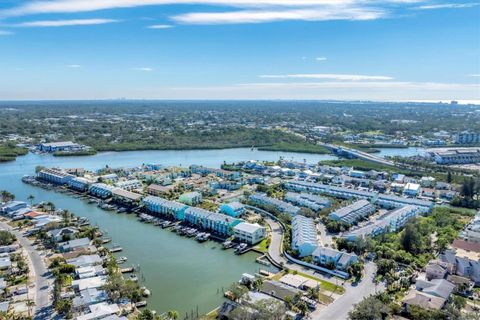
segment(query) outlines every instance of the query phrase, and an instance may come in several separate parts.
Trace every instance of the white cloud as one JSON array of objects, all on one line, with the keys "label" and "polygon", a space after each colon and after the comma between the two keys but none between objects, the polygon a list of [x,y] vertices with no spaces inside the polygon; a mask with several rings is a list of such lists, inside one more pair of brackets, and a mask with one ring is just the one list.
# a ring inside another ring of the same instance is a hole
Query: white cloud
[{"label": "white cloud", "polygon": [[330,80],[351,81],[378,81],[393,80],[394,78],[387,76],[358,75],[344,74],[288,74],[286,75],[260,75],[259,78],[280,79],[323,79]]},{"label": "white cloud", "polygon": [[317,61],[325,61],[328,59],[325,57],[318,57],[314,59]]},{"label": "white cloud", "polygon": [[93,25],[106,24],[111,23],[118,22],[118,20],[110,19],[73,19],[69,20],[47,20],[35,21],[25,22],[13,25],[19,27],[53,27],[74,26]]},{"label": "white cloud", "polygon": [[66,66],[69,68],[81,68],[81,65],[77,64],[70,64]]},{"label": "white cloud", "polygon": [[14,33],[9,31],[0,30],[0,36],[12,35]]},{"label": "white cloud", "polygon": [[222,12],[210,12],[190,13],[182,14],[171,17],[176,23],[195,24],[232,24],[255,23],[265,23],[279,21],[292,21],[296,20],[313,21],[342,20],[373,20],[388,16],[385,10],[374,8],[364,8],[345,6],[324,6],[306,9],[276,10],[246,10]]},{"label": "white cloud", "polygon": [[152,29],[166,29],[174,27],[172,25],[162,24],[155,24],[157,25],[152,25],[147,27],[147,28]]},{"label": "white cloud", "polygon": [[480,77],[480,74],[470,74],[472,75],[468,75],[471,77]]},{"label": "white cloud", "polygon": [[132,70],[139,71],[150,72],[154,71],[154,69],[149,67],[135,67],[137,68],[132,68]]},{"label": "white cloud", "polygon": [[480,3],[446,3],[442,4],[424,5],[416,7],[415,9],[424,10],[445,9],[452,9],[471,8],[480,5]]}]

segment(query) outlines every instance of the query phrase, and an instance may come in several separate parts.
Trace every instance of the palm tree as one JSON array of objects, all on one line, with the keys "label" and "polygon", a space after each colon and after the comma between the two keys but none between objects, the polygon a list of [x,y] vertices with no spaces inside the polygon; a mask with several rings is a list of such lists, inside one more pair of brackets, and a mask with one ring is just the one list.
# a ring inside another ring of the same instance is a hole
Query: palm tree
[{"label": "palm tree", "polygon": [[29,317],[31,316],[31,312],[33,308],[35,305],[34,301],[30,300],[27,300],[26,305],[28,308],[28,313]]},{"label": "palm tree", "polygon": [[28,199],[31,205],[32,207],[33,205],[33,201],[35,198],[35,196],[31,194],[30,194],[27,199]]},{"label": "palm tree", "polygon": [[178,312],[174,310],[171,310],[167,312],[167,315],[168,319],[174,320],[178,319]]}]

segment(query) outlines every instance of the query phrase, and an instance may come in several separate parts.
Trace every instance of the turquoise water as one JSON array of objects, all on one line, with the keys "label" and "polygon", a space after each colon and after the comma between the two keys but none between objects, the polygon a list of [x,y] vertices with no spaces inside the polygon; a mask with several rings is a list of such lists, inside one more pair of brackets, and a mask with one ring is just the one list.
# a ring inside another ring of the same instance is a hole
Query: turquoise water
[{"label": "turquoise water", "polygon": [[328,155],[297,154],[280,152],[254,151],[247,149],[227,149],[219,150],[169,151],[109,152],[87,157],[59,157],[31,154],[19,158],[14,162],[0,164],[0,190],[6,189],[15,194],[18,199],[25,200],[31,194],[35,196],[35,201],[53,201],[58,208],[67,209],[80,216],[88,217],[92,223],[97,225],[111,237],[114,243],[123,247],[124,251],[118,254],[129,258],[126,264],[140,264],[140,277],[152,292],[152,296],[148,301],[150,308],[163,312],[171,309],[178,310],[182,316],[192,311],[202,313],[209,312],[222,301],[222,288],[226,288],[233,282],[238,280],[243,272],[254,273],[265,267],[255,263],[256,254],[251,253],[240,256],[234,255],[232,250],[223,251],[219,245],[210,241],[201,244],[190,238],[184,238],[155,226],[138,222],[134,215],[118,214],[101,210],[95,206],[69,196],[24,184],[20,179],[24,174],[34,174],[36,166],[83,167],[89,169],[97,169],[107,165],[112,166],[137,166],[143,163],[160,163],[167,166],[197,164],[212,167],[219,167],[224,160],[230,162],[255,159],[262,160],[278,160],[280,156],[298,161],[316,162],[323,159],[336,159]]}]

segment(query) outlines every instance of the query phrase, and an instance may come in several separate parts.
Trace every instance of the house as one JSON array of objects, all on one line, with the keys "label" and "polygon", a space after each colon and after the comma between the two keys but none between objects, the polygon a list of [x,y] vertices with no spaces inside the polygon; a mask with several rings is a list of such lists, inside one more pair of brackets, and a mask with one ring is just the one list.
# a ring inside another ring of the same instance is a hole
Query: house
[{"label": "house", "polygon": [[77,249],[89,247],[91,242],[89,238],[82,238],[80,239],[76,239],[58,243],[58,247],[61,252],[67,252],[72,251]]},{"label": "house", "polygon": [[430,188],[435,186],[435,181],[437,180],[433,177],[429,177],[431,176],[427,177],[422,177],[420,180],[420,184],[422,187],[426,187]]},{"label": "house", "polygon": [[110,304],[106,302],[101,302],[96,304],[92,304],[88,307],[90,312],[77,317],[76,319],[79,320],[89,320],[104,319],[108,317],[109,316],[114,315],[120,312],[120,307],[116,304]]},{"label": "house", "polygon": [[292,236],[292,243],[291,245],[294,250],[297,250],[300,257],[310,256],[318,247],[317,233],[317,229],[313,219],[301,215],[297,215],[292,218],[291,228]]},{"label": "house", "polygon": [[352,254],[342,251],[327,247],[318,246],[312,254],[313,260],[323,266],[333,265],[336,269],[345,270],[352,264],[358,261],[357,255],[353,253]]},{"label": "house", "polygon": [[253,224],[242,222],[233,227],[234,236],[237,241],[253,245],[263,240],[266,236],[266,228],[261,226],[258,224]]},{"label": "house", "polygon": [[301,291],[290,286],[284,284],[280,282],[272,280],[264,280],[259,290],[259,291],[264,293],[275,298],[285,301],[288,297],[292,298],[297,294],[301,293]]},{"label": "house", "polygon": [[10,253],[15,251],[19,249],[21,245],[15,244],[12,245],[0,246],[0,254],[5,253]]},{"label": "house", "polygon": [[9,254],[8,254],[5,253],[0,255],[0,270],[7,270],[11,268],[12,267],[12,263]]},{"label": "house", "polygon": [[313,288],[311,289],[319,288],[320,284],[320,283],[316,281],[297,274],[286,274],[280,278],[279,281],[284,284],[288,285],[297,289],[308,290],[306,289]]},{"label": "house", "polygon": [[66,227],[64,228],[54,229],[47,232],[47,235],[52,238],[55,242],[67,241],[72,240],[74,239],[76,234],[79,232],[78,229],[71,227]]},{"label": "house", "polygon": [[137,202],[141,200],[142,196],[141,194],[133,192],[118,188],[114,188],[112,191],[112,197],[114,201],[122,204],[129,205],[136,204]]},{"label": "house", "polygon": [[11,201],[2,207],[0,211],[4,214],[8,214],[12,212],[14,212],[18,210],[23,209],[28,207],[28,205],[26,202],[20,201]]},{"label": "house", "polygon": [[403,193],[408,196],[416,197],[419,194],[420,190],[420,185],[415,183],[407,183],[405,186]]},{"label": "house", "polygon": [[142,183],[139,180],[135,179],[131,179],[133,180],[128,180],[116,182],[114,185],[115,185],[115,187],[125,190],[130,191],[138,189],[142,189],[143,187]]},{"label": "house", "polygon": [[411,290],[408,295],[403,298],[402,302],[407,310],[408,312],[408,308],[413,305],[423,308],[423,309],[438,310],[442,309],[446,303],[446,299],[440,297],[434,296],[415,290]]},{"label": "house", "polygon": [[163,196],[168,194],[174,190],[176,186],[172,185],[165,185],[167,186],[155,184],[152,184],[147,187],[147,192],[149,195],[156,196]]},{"label": "house", "polygon": [[444,262],[436,260],[433,260],[428,263],[425,269],[426,273],[426,277],[428,280],[435,279],[444,279],[445,277],[448,272],[448,264]]},{"label": "house", "polygon": [[80,291],[87,289],[98,288],[102,287],[107,283],[108,277],[109,276],[97,276],[95,277],[85,278],[72,281],[72,286],[77,292]]},{"label": "house", "polygon": [[454,289],[455,285],[448,281],[444,279],[434,279],[430,280],[418,278],[415,285],[416,286],[416,290],[430,295],[442,298],[448,300]]},{"label": "house", "polygon": [[192,206],[194,206],[202,202],[203,198],[202,199],[202,194],[198,192],[190,192],[182,194],[179,198],[179,202]]},{"label": "house", "polygon": [[87,266],[97,265],[101,265],[103,262],[102,258],[99,255],[95,254],[93,255],[83,255],[75,258],[69,259],[66,260],[67,264],[69,264],[73,265],[77,268]]},{"label": "house", "polygon": [[366,200],[362,199],[351,204],[345,207],[339,209],[329,214],[329,218],[336,221],[340,221],[348,224],[352,224],[359,220],[367,217],[376,211],[375,207]]},{"label": "house", "polygon": [[233,232],[233,228],[244,220],[234,218],[223,214],[215,213],[199,208],[194,207],[190,207],[185,210],[184,221],[201,228],[207,230],[214,232],[221,236],[230,236]]},{"label": "house", "polygon": [[96,265],[92,266],[87,266],[76,268],[75,273],[76,277],[79,279],[89,278],[99,276],[105,275],[106,274],[106,270],[100,265]]},{"label": "house", "polygon": [[241,203],[237,201],[233,201],[235,202],[225,203],[220,206],[220,212],[236,218],[237,218],[242,215],[245,211],[245,206]]},{"label": "house", "polygon": [[95,288],[91,288],[89,289],[85,289],[79,292],[79,294],[72,300],[74,310],[80,311],[81,310],[88,307],[90,305],[95,304],[106,301],[110,298],[109,297],[106,291]]}]

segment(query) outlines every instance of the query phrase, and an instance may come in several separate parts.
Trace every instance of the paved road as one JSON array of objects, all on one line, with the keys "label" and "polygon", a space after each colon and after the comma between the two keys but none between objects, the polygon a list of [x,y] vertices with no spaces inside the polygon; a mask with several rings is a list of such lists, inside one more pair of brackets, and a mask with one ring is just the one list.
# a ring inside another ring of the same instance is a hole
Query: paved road
[{"label": "paved road", "polygon": [[33,266],[33,272],[35,276],[35,307],[34,305],[35,314],[34,319],[50,319],[52,314],[52,302],[50,292],[50,288],[53,287],[51,275],[46,267],[43,259],[35,248],[31,245],[30,241],[26,238],[18,231],[13,229],[6,223],[0,221],[0,227],[8,230],[16,236],[21,246],[26,250],[31,266]]},{"label": "paved road", "polygon": [[360,302],[363,298],[384,290],[383,285],[375,285],[374,280],[376,272],[376,266],[373,262],[366,263],[364,271],[364,277],[360,283],[353,285],[349,282],[341,281],[336,278],[326,276],[322,274],[290,262],[285,257],[281,256],[283,231],[279,223],[269,218],[265,219],[272,229],[271,239],[271,243],[269,247],[269,256],[278,263],[282,262],[288,268],[306,273],[321,279],[343,285],[346,291],[343,295],[337,297],[334,302],[327,306],[317,308],[317,310],[310,315],[311,319],[320,320],[340,320],[347,319],[348,312],[352,309],[354,304]]}]

